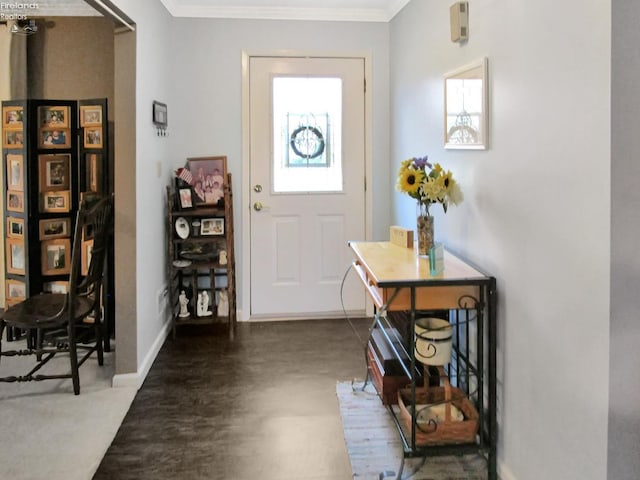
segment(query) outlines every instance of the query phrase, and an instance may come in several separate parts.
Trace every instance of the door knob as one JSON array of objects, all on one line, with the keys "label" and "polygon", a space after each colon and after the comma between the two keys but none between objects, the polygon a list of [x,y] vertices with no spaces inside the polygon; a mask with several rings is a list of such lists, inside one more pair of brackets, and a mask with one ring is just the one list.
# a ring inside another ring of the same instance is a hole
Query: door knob
[{"label": "door knob", "polygon": [[258,193],[262,192],[263,187],[261,186],[263,185],[257,184],[254,186],[254,190],[257,194]]},{"label": "door knob", "polygon": [[262,203],[258,201],[254,203],[253,207],[255,211],[261,211],[264,207]]}]

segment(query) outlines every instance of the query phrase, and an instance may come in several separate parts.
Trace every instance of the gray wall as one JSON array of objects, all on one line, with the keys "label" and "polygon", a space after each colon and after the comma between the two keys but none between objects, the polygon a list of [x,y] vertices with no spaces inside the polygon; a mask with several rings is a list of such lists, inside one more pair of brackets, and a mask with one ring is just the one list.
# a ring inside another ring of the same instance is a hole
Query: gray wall
[{"label": "gray wall", "polygon": [[612,184],[611,215],[611,294],[609,415],[608,450],[609,458],[607,478],[611,480],[636,480],[640,474],[640,347],[640,323],[638,319],[640,310],[640,258],[638,254],[638,237],[640,233],[640,190],[637,183],[640,178],[640,137],[635,126],[640,113],[640,98],[637,93],[638,79],[640,75],[640,30],[640,4],[635,0],[612,0],[612,64],[611,137]]},{"label": "gray wall", "polygon": [[[470,1],[470,39],[463,45],[450,42],[448,2],[412,0],[391,23],[391,84],[392,172],[407,157],[427,154],[453,172],[461,185],[466,201],[444,214],[436,208],[436,238],[497,277],[499,334],[499,459],[502,480],[603,480],[607,473],[609,356],[610,178],[610,5],[608,1],[554,0],[495,2],[491,0]],[[444,150],[443,145],[443,75],[484,56],[489,58],[489,90],[490,148],[485,151]],[[387,188],[393,204],[392,222],[415,229],[415,202],[396,192],[391,178]],[[621,364],[621,375],[637,375],[637,371]]]}]

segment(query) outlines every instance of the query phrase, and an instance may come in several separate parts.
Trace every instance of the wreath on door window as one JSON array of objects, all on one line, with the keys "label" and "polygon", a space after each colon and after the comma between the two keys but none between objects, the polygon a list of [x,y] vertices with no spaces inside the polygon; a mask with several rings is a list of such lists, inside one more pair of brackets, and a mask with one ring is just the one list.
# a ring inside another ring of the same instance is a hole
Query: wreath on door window
[{"label": "wreath on door window", "polygon": [[323,154],[325,147],[325,140],[321,131],[315,127],[307,125],[304,125],[297,128],[291,133],[290,140],[290,145],[294,153],[299,156],[306,159],[311,159],[316,158]]}]

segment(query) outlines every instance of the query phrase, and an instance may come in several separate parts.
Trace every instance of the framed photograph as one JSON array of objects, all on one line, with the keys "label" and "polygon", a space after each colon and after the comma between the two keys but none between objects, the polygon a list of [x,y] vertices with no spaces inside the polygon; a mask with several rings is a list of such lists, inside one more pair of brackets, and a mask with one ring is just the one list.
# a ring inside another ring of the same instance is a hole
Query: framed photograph
[{"label": "framed photograph", "polygon": [[62,148],[70,148],[71,144],[71,137],[69,129],[55,129],[43,128],[40,130],[39,143],[39,148],[47,149]]},{"label": "framed photograph", "polygon": [[23,126],[23,117],[24,111],[22,106],[3,106],[2,109],[2,124],[4,128],[17,128],[21,129]]},{"label": "framed photograph", "polygon": [[26,299],[26,286],[25,282],[13,279],[6,279],[6,299],[8,303],[13,304],[17,303]]},{"label": "framed photograph", "polygon": [[39,187],[41,192],[68,190],[70,189],[70,161],[71,157],[68,153],[61,155],[39,155]]},{"label": "framed photograph", "polygon": [[21,275],[25,275],[25,247],[23,239],[7,238],[6,241],[6,248],[7,262],[6,269],[7,273]]},{"label": "framed photograph", "polygon": [[7,200],[6,207],[7,211],[18,212],[24,212],[24,193],[20,191],[15,191],[7,190]]},{"label": "framed photograph", "polygon": [[65,238],[70,237],[71,227],[71,218],[54,218],[52,219],[43,219],[39,220],[39,236],[40,240],[43,240],[59,238]]},{"label": "framed photograph", "polygon": [[99,105],[93,105],[89,106],[80,106],[80,127],[91,126],[98,126],[103,124],[102,111],[102,107]]},{"label": "framed photograph", "polygon": [[9,238],[17,238],[21,239],[24,238],[24,228],[25,224],[23,218],[11,217],[10,215],[7,219],[6,236]]},{"label": "framed photograph", "polygon": [[192,189],[188,187],[178,188],[178,194],[179,206],[181,210],[186,210],[194,208],[193,196]]},{"label": "framed photograph", "polygon": [[19,154],[6,154],[7,175],[7,190],[24,191],[24,168],[23,155]]},{"label": "framed photograph", "polygon": [[103,148],[103,140],[102,127],[84,127],[84,148]]},{"label": "framed photograph", "polygon": [[487,57],[479,60],[445,75],[444,82],[444,141],[446,149],[472,149],[483,150],[488,148],[488,114]]},{"label": "framed photograph", "polygon": [[86,240],[82,242],[81,249],[81,275],[85,277],[88,273],[89,266],[91,261],[92,252],[94,241],[92,240]]},{"label": "framed photograph", "polygon": [[224,218],[208,218],[201,220],[200,234],[203,236],[218,235],[224,235]]},{"label": "framed photograph", "polygon": [[193,178],[192,182],[195,204],[214,205],[219,204],[224,197],[224,185],[226,181],[226,156],[217,156],[213,157],[187,158],[187,167],[190,171]]},{"label": "framed photograph", "polygon": [[54,240],[48,240],[41,242],[42,275],[51,275],[70,274],[70,269],[71,251],[69,239],[56,239]]},{"label": "framed photograph", "polygon": [[65,213],[70,211],[70,191],[62,191],[46,192],[42,193],[42,199],[41,212],[58,212]]},{"label": "framed photograph", "polygon": [[50,282],[43,282],[43,292],[49,293],[60,294],[67,294],[69,287],[69,281],[54,281]]},{"label": "framed photograph", "polygon": [[153,101],[152,119],[154,124],[159,127],[166,128],[168,124],[168,109],[166,104],[157,101]]},{"label": "framed photograph", "polygon": [[3,129],[3,148],[22,148],[24,144],[24,138],[22,130],[13,130]]},{"label": "framed photograph", "polygon": [[69,128],[70,114],[70,106],[40,106],[38,109],[39,124],[41,128]]},{"label": "framed photograph", "polygon": [[102,166],[102,155],[97,153],[85,154],[85,190],[91,192],[100,193],[101,189],[101,176],[100,174]]}]

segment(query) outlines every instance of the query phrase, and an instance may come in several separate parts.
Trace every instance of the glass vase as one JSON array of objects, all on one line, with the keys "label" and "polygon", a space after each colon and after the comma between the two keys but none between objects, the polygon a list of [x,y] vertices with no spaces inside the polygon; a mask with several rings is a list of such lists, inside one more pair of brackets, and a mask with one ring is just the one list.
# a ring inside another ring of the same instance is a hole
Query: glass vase
[{"label": "glass vase", "polygon": [[417,227],[418,255],[428,255],[430,250],[434,244],[434,218],[428,214],[425,204],[418,204]]}]

